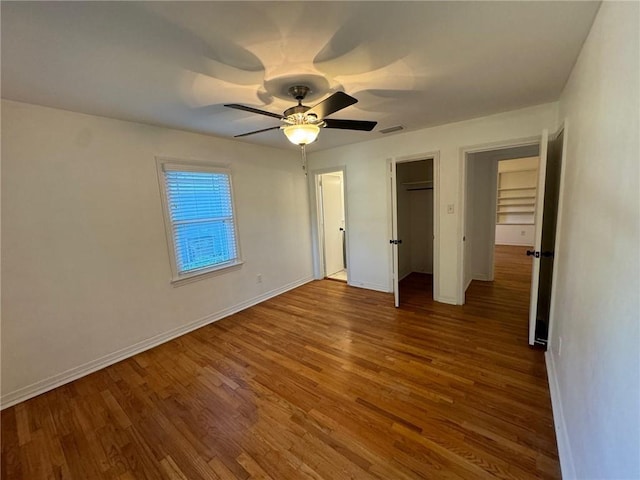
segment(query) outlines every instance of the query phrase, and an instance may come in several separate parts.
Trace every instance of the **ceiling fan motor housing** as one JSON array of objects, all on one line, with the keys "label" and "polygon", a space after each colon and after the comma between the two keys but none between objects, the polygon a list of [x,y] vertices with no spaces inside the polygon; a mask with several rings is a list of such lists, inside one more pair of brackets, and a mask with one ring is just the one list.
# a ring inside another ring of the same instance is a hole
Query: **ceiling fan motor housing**
[{"label": "ceiling fan motor housing", "polygon": [[308,86],[302,85],[295,85],[290,87],[288,91],[291,96],[300,102],[307,96],[307,94],[311,92],[310,88]]}]

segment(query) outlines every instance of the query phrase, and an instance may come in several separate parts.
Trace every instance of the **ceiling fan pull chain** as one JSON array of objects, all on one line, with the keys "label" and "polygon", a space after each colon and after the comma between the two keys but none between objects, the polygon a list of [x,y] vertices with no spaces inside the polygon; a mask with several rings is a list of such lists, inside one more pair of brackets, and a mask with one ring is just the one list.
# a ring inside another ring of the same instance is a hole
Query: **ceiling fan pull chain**
[{"label": "ceiling fan pull chain", "polygon": [[303,144],[299,146],[301,146],[302,166],[303,171],[305,172],[305,176],[308,176],[308,168],[306,152],[305,145]]}]

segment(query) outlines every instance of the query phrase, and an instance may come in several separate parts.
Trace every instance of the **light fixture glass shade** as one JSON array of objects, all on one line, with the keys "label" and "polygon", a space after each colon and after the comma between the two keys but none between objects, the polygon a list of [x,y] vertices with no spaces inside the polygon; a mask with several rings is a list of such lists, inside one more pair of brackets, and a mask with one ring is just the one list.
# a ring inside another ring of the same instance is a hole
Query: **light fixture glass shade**
[{"label": "light fixture glass shade", "polygon": [[284,127],[283,131],[290,142],[297,145],[306,145],[316,140],[320,129],[317,125],[311,124],[298,124],[296,125],[291,125]]}]

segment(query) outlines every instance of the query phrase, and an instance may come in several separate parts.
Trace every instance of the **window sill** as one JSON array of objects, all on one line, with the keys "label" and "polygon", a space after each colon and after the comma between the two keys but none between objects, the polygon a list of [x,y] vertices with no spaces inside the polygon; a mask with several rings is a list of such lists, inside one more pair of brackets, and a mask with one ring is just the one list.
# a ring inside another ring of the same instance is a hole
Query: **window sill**
[{"label": "window sill", "polygon": [[238,269],[244,263],[241,259],[236,261],[213,267],[192,272],[172,279],[171,284],[175,287],[181,286],[190,283],[222,274],[230,270]]}]

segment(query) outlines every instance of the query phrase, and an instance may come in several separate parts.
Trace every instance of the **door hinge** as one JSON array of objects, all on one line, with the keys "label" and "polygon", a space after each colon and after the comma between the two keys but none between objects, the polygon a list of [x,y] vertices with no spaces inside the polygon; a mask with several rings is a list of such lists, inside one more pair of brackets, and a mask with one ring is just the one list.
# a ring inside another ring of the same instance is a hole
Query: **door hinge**
[{"label": "door hinge", "polygon": [[390,240],[390,244],[397,245],[401,244],[402,242],[402,240]]}]

